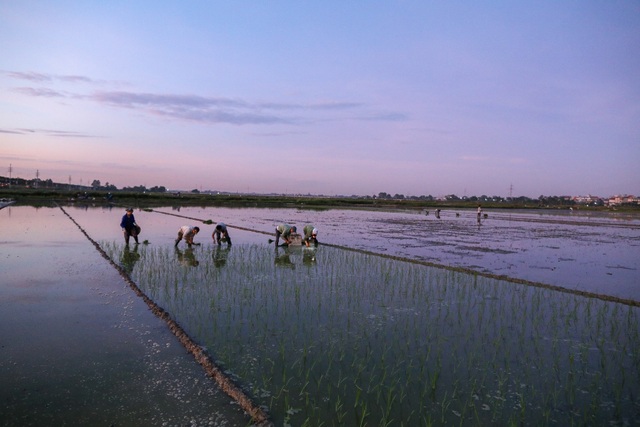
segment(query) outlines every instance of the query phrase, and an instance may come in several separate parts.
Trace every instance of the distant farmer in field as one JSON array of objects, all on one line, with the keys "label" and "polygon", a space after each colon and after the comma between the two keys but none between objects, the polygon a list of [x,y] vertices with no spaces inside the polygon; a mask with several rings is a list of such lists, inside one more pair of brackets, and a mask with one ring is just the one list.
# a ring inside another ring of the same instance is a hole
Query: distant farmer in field
[{"label": "distant farmer in field", "polygon": [[304,226],[303,230],[304,234],[304,242],[306,246],[306,247],[310,247],[311,243],[312,244],[317,247],[318,245],[317,237],[318,231],[313,225],[308,224]]},{"label": "distant farmer in field", "polygon": [[478,205],[477,210],[477,221],[479,225],[481,223],[482,211],[481,205]]},{"label": "distant farmer in field", "polygon": [[194,243],[193,240],[200,230],[196,225],[195,227],[186,225],[181,227],[178,231],[178,235],[175,241],[175,246],[177,247],[179,243],[183,238],[189,247],[195,244],[195,245],[199,245],[199,243]]},{"label": "distant farmer in field", "polygon": [[276,248],[278,246],[280,237],[281,237],[287,245],[291,243],[290,239],[291,233],[296,233],[298,229],[294,226],[290,226],[287,224],[281,224],[276,227],[275,231],[276,233],[275,244]]},{"label": "distant farmer in field", "polygon": [[140,231],[140,228],[137,224],[133,212],[133,208],[127,208],[125,214],[122,218],[120,226],[121,226],[124,236],[126,245],[128,245],[131,236],[133,236],[137,245],[138,243],[138,235]]},{"label": "distant farmer in field", "polygon": [[217,239],[217,244],[220,245],[222,241],[221,238],[227,239],[226,240],[228,244],[228,245],[232,245],[231,240],[229,235],[228,232],[226,224],[222,222],[219,222],[216,226],[214,231],[212,234],[213,243],[215,244]]}]

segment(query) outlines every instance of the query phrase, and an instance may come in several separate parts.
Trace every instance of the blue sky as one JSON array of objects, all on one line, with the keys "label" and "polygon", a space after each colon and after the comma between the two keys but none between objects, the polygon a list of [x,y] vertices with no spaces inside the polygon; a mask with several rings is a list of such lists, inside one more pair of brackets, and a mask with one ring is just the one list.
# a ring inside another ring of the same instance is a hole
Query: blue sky
[{"label": "blue sky", "polygon": [[480,1],[434,2],[421,0],[296,2],[292,1],[0,1],[0,174],[32,178],[39,177],[87,185],[95,179],[120,187],[138,185],[237,192],[369,195],[384,193],[411,195],[597,195],[640,194],[640,1]]}]

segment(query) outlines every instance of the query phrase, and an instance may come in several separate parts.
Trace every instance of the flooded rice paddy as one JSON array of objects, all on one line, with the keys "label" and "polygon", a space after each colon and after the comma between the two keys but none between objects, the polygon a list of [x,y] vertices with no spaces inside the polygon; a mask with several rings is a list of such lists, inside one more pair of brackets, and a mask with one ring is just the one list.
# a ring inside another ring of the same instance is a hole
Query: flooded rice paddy
[{"label": "flooded rice paddy", "polygon": [[[478,226],[474,211],[444,211],[438,220],[432,213],[278,209],[166,208],[134,212],[148,244],[125,246],[118,225],[124,209],[64,207],[66,211],[148,297],[164,309],[256,403],[268,411],[275,425],[633,425],[640,417],[640,326],[639,297],[640,222],[634,217],[522,212],[493,212]],[[118,403],[101,402],[99,413],[121,413],[126,405],[131,416],[184,425],[187,415],[199,425],[227,422],[234,426],[248,423],[227,399],[215,400],[215,389],[183,351],[173,367],[161,363],[179,345],[135,297],[117,274],[59,208],[13,207],[0,210],[3,227],[0,255],[10,274],[0,289],[3,324],[0,374],[12,387],[3,394],[1,419],[8,426],[17,416],[75,416],[73,402],[85,409],[97,404],[96,394],[119,396]],[[301,227],[310,222],[320,229],[318,248],[276,248],[266,240],[280,221]],[[175,398],[144,382],[152,366],[167,366],[151,384],[175,384],[179,390],[198,390],[203,399]],[[195,248],[172,247],[178,228],[186,223],[201,227]],[[201,223],[209,219],[228,223],[234,246],[211,244],[213,226]],[[102,371],[119,370],[119,380],[88,380]],[[121,359],[138,361],[123,372],[110,351],[122,351]],[[57,367],[63,385],[46,381],[49,363]],[[88,365],[65,363],[64,353]],[[40,335],[29,332],[45,323]],[[28,390],[18,403],[21,388]],[[131,381],[131,396],[124,386]],[[159,361],[144,358],[153,353]],[[148,343],[167,340],[156,347]]]}]

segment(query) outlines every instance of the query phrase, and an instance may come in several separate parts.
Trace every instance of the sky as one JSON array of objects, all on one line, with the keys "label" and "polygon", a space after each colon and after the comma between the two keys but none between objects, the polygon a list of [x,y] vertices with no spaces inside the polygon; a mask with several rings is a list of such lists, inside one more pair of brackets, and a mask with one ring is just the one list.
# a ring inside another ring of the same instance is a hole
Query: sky
[{"label": "sky", "polygon": [[67,1],[0,0],[0,175],[89,185],[95,180],[121,188],[140,185],[180,190],[329,195],[446,195],[469,196],[640,195],[640,3],[636,0],[605,1],[436,1],[416,0],[362,1]]}]

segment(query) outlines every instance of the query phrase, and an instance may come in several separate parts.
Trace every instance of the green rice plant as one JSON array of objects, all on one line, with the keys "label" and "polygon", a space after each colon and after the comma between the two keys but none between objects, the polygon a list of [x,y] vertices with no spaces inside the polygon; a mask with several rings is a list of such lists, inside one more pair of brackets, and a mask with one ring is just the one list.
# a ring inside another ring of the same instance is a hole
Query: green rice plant
[{"label": "green rice plant", "polygon": [[[145,246],[139,250],[139,260],[128,266],[132,279],[151,298],[162,307],[260,404],[268,406],[276,425],[422,425],[601,424],[615,419],[621,423],[638,418],[637,396],[640,392],[640,313],[638,308],[477,276],[328,247],[319,247],[314,265],[303,269],[280,268],[272,248],[238,244],[229,250],[224,266],[216,263],[216,248],[199,247],[190,252],[176,252],[173,247]],[[118,243],[100,242],[114,260],[120,260],[125,247]],[[287,254],[294,265],[303,265],[303,253],[292,248]],[[187,255],[199,263],[184,263]]]}]

